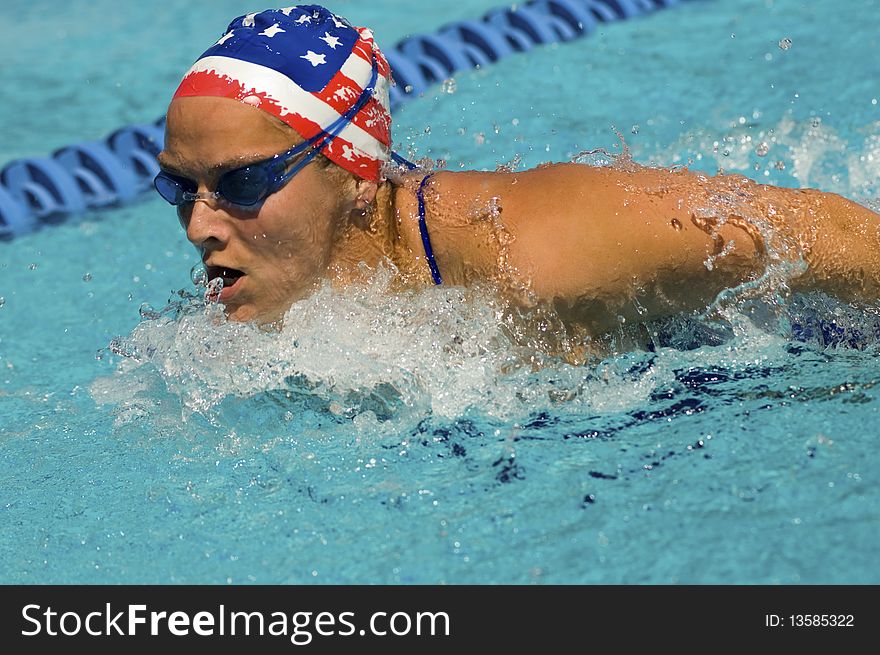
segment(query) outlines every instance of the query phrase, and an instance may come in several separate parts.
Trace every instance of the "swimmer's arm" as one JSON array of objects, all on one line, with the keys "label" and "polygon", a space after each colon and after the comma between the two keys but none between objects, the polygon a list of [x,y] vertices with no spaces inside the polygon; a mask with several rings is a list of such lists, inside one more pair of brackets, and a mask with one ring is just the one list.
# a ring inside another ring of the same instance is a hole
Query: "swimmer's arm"
[{"label": "swimmer's arm", "polygon": [[798,291],[818,289],[847,301],[875,301],[880,299],[880,215],[861,205],[835,194],[810,190],[806,192],[810,197],[809,217],[802,229],[796,230],[803,241],[805,259],[809,266],[805,273],[793,281],[792,289]]},{"label": "swimmer's arm", "polygon": [[[738,176],[709,177],[684,171],[643,168],[632,171],[561,164],[519,173],[507,174],[477,173],[443,174],[441,195],[469,210],[457,212],[460,227],[437,234],[443,256],[439,264],[450,266],[450,283],[468,283],[467,271],[479,270],[481,277],[492,276],[510,288],[528,286],[534,299],[552,302],[570,318],[598,333],[614,329],[622,319],[639,322],[687,311],[704,309],[721,291],[762,276],[770,260],[761,232],[755,228],[753,218],[773,216],[773,233],[803,254],[809,269],[788,283],[793,290],[819,289],[846,299],[880,299],[880,215],[838,196],[811,190],[795,190],[759,185]],[[475,208],[496,206],[498,223],[508,244],[485,246],[486,219]],[[713,224],[702,219],[709,209],[724,220]],[[740,209],[724,211],[725,202],[739,197]]]},{"label": "swimmer's arm", "polygon": [[514,236],[509,260],[539,300],[552,301],[565,316],[600,334],[616,327],[621,321],[639,322],[706,307],[720,291],[756,276],[762,268],[761,242],[737,221],[712,227],[698,219],[702,195],[697,178],[688,174],[646,169],[636,174],[574,165],[560,165],[528,172],[520,179],[521,188],[508,195],[508,221]]},{"label": "swimmer's arm", "polygon": [[[800,273],[790,272],[789,287],[796,291],[817,289],[846,300],[880,300],[880,215],[840,196],[813,190],[796,190],[760,185],[738,176],[707,177],[691,173],[642,168],[631,172],[563,165],[530,172],[527,186],[545,190],[510,198],[513,211],[509,217],[515,236],[510,261],[529,280],[538,298],[552,300],[574,319],[598,332],[615,328],[621,318],[637,322],[706,307],[723,290],[762,276],[773,259],[767,251],[787,249],[793,259],[801,255],[808,268]],[[769,227],[775,243],[764,242]]]}]

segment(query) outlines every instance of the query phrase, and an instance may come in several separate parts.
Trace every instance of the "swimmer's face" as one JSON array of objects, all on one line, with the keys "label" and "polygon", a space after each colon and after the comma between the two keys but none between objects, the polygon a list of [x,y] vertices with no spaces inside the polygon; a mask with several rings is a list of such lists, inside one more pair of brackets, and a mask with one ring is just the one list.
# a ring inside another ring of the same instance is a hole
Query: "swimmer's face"
[{"label": "swimmer's face", "polygon": [[[225,304],[230,320],[270,322],[281,318],[293,302],[305,296],[316,281],[325,276],[344,216],[351,210],[353,194],[336,170],[313,162],[302,169],[281,189],[253,207],[236,206],[221,199],[200,200],[178,206],[178,213],[188,239],[202,252],[209,278],[224,277],[224,288],[219,299]],[[158,158],[163,170],[196,182],[201,193],[214,191],[219,177],[225,172],[283,153],[302,140],[294,131],[261,110],[230,99],[210,97],[185,97],[174,99],[168,110],[165,148]]]}]

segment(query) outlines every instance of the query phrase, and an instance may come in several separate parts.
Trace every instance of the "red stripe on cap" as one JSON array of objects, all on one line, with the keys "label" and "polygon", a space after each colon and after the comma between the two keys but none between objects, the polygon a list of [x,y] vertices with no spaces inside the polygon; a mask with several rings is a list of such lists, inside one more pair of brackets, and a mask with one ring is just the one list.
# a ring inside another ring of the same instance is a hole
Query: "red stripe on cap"
[{"label": "red stripe on cap", "polygon": [[[390,134],[391,116],[384,106],[373,97],[370,97],[363,107],[354,117],[352,122],[357,126],[385,145],[390,147],[391,139]],[[341,71],[336,73],[324,89],[313,94],[334,109],[340,115],[345,114],[359,97],[363,90],[358,84],[346,76]]]}]

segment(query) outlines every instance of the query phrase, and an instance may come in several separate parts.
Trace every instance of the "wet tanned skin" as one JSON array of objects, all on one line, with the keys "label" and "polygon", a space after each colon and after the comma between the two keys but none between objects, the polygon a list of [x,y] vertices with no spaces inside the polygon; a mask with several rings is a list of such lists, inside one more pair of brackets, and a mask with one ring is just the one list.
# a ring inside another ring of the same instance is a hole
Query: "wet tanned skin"
[{"label": "wet tanned skin", "polygon": [[[788,282],[793,290],[817,288],[848,300],[880,298],[880,215],[841,197],[812,190],[793,190],[760,185],[740,176],[710,177],[694,173],[641,167],[598,168],[575,164],[554,164],[518,173],[438,172],[426,187],[427,223],[437,262],[446,284],[464,285],[491,279],[522,305],[551,304],[567,320],[596,335],[615,328],[620,318],[641,321],[705,307],[722,290],[762,275],[771,261],[804,259],[809,268]],[[330,278],[341,287],[357,276],[360,261],[374,267],[387,258],[398,267],[404,284],[431,284],[419,233],[416,189],[424,172],[409,174],[378,184],[362,180],[336,166],[312,163],[257,208],[245,209],[216,200],[197,201],[179,214],[188,236],[212,271],[225,266],[244,273],[223,299],[230,320],[276,322],[295,301],[306,296],[320,280]],[[169,108],[165,150],[158,157],[163,168],[196,181],[200,191],[212,191],[220,172],[281,153],[302,140],[289,127],[257,108],[223,98],[176,98]]]},{"label": "wet tanned skin", "polygon": [[[519,173],[438,173],[428,200],[432,239],[441,271],[450,271],[451,283],[467,283],[475,275],[493,274],[511,289],[529,289],[524,302],[551,302],[563,316],[597,334],[616,328],[620,317],[639,322],[707,306],[719,292],[762,275],[770,262],[796,261],[801,254],[809,268],[788,282],[792,290],[820,289],[847,300],[880,298],[880,215],[842,197],[813,190],[794,190],[760,185],[741,176],[710,177],[689,172],[630,166],[627,170],[558,164]],[[475,220],[473,207],[492,207],[504,228],[507,247],[486,247],[485,221]]]}]

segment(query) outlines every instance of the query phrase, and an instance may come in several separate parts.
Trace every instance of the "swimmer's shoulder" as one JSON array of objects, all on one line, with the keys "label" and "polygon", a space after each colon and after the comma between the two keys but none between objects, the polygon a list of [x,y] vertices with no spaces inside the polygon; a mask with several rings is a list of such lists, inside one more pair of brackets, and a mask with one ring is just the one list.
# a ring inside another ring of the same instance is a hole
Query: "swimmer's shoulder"
[{"label": "swimmer's shoulder", "polygon": [[401,210],[402,214],[417,218],[417,194],[423,180],[428,177],[423,189],[427,210],[431,199],[444,205],[462,206],[473,201],[478,203],[515,194],[570,187],[575,185],[606,180],[613,176],[605,169],[574,163],[565,162],[548,164],[521,171],[450,171],[446,170],[432,171],[417,170],[406,174],[397,181],[395,203]]}]

